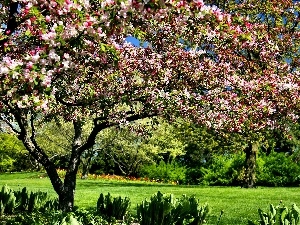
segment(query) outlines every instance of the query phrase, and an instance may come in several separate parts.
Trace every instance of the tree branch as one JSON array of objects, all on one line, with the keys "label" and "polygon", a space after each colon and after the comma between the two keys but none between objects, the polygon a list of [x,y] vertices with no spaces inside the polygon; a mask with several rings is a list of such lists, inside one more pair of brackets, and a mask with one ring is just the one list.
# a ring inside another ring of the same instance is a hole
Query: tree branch
[{"label": "tree branch", "polygon": [[[6,26],[6,28],[4,32],[4,35],[8,35],[4,39],[0,40],[0,49],[2,50],[4,49],[4,45],[8,40],[10,35],[15,32],[16,28],[18,27],[20,23],[17,22],[17,18],[18,12],[19,2],[15,2],[11,1],[11,2],[9,5],[9,15],[8,20]],[[21,24],[23,22],[22,20]]]},{"label": "tree branch", "polygon": [[7,119],[3,116],[1,116],[1,120],[7,124],[13,132],[14,132],[19,135],[20,133],[20,131],[19,131],[15,128],[14,127],[8,119]]},{"label": "tree branch", "polygon": [[[98,118],[97,118],[95,119],[94,120],[94,127],[91,132],[85,143],[78,149],[78,154],[80,155],[86,150],[92,147],[95,143],[96,137],[99,132],[104,129],[118,125],[118,123],[116,122],[110,121],[107,119],[104,121],[100,123],[98,123]],[[129,116],[126,119],[126,121],[131,122],[141,119],[157,116],[159,114],[156,112],[149,113],[145,112],[146,113],[137,114]]]}]

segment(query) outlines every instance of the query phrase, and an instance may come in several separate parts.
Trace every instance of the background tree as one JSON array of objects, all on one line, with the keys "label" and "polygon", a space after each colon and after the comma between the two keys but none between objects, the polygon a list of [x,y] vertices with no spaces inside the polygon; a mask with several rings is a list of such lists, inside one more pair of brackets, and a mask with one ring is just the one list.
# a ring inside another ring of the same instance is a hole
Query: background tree
[{"label": "background tree", "polygon": [[241,136],[235,133],[223,133],[221,134],[212,129],[208,129],[206,126],[202,126],[181,120],[178,120],[174,125],[176,128],[176,135],[179,140],[184,144],[184,154],[179,158],[180,162],[187,167],[187,171],[186,178],[187,182],[191,184],[198,184],[203,179],[204,173],[204,168],[208,167],[215,162],[214,158],[220,156],[230,156],[242,151],[246,147],[247,143]]},{"label": "background tree", "polygon": [[148,138],[148,142],[157,148],[155,160],[157,163],[162,160],[166,163],[170,163],[174,160],[176,160],[180,157],[185,154],[185,145],[178,137],[176,128],[174,122],[170,122],[162,118],[154,118],[153,123],[155,124],[150,132],[149,131],[150,134]]},{"label": "background tree", "polygon": [[[74,137],[74,133],[73,124],[69,122],[65,122],[63,119],[58,117],[55,121],[48,122],[43,126],[41,128],[37,134],[37,141],[38,145],[42,147],[48,155],[53,163],[54,162],[57,167],[61,169],[65,169],[68,167],[68,163],[70,159],[69,153],[71,148],[72,150],[72,145]],[[82,163],[82,177],[83,179],[87,177],[90,167],[96,151],[94,146],[86,150],[87,151],[82,154],[80,159]],[[83,131],[82,138],[86,140],[90,131],[91,127],[91,123],[87,122],[83,127]]]},{"label": "background tree", "polygon": [[74,136],[73,124],[69,122],[66,123],[58,118],[58,120],[49,122],[43,125],[39,131],[36,135],[37,142],[40,147],[44,149],[44,150],[50,158],[52,162],[54,162],[57,167],[61,169],[67,168],[67,164],[69,160],[69,152],[72,148],[72,144]]},{"label": "background tree", "polygon": [[5,133],[0,133],[0,172],[4,172],[21,171],[25,170],[36,169],[38,168],[38,164],[28,153],[28,152],[21,141],[15,136],[11,134]]},{"label": "background tree", "polygon": [[[154,118],[152,119],[146,119],[139,121],[137,121],[129,125],[120,127],[114,127],[100,132],[96,141],[97,150],[95,159],[98,163],[105,160],[104,166],[109,165],[110,173],[121,175],[138,176],[141,168],[142,167],[149,164],[154,164],[158,163],[162,160],[167,163],[172,161],[180,155],[184,154],[183,149],[183,145],[176,136],[173,126],[168,123],[164,120],[160,118]],[[97,166],[98,165],[93,165],[93,171]],[[103,171],[109,172],[103,167]]]},{"label": "background tree", "polygon": [[[296,102],[299,91],[299,87],[297,83],[294,87],[291,83],[281,86],[282,82],[276,79],[282,79],[285,74],[292,74],[299,69],[299,3],[291,1],[280,1],[275,3],[271,1],[207,1],[210,3],[214,3],[221,7],[227,12],[233,15],[239,14],[247,17],[249,22],[246,26],[256,26],[257,30],[255,35],[242,37],[252,39],[250,46],[241,45],[235,49],[238,54],[232,55],[232,59],[231,64],[235,66],[232,77],[225,76],[223,80],[224,84],[224,90],[220,89],[221,95],[217,95],[221,99],[210,98],[211,102],[216,101],[217,106],[210,103],[206,104],[208,109],[205,113],[198,108],[205,123],[217,129],[221,127],[228,126],[228,130],[239,133],[245,137],[248,141],[248,145],[244,150],[246,154],[246,158],[245,165],[247,169],[244,187],[250,187],[254,185],[255,172],[255,161],[259,145],[266,130],[270,129],[278,129],[282,131],[287,129],[284,115],[289,114],[285,111]],[[285,104],[279,103],[284,99],[276,95],[294,89],[294,96],[290,96],[291,101]],[[299,72],[283,79],[292,82],[299,79]],[[224,102],[221,96],[228,95],[228,91],[231,97]],[[217,59],[221,63],[228,63],[226,56],[223,61],[221,57]],[[231,101],[236,101],[236,105],[232,107]],[[294,123],[298,117],[298,113],[295,113]],[[238,119],[235,114],[236,112],[241,113]],[[200,120],[197,116],[196,120]]]},{"label": "background tree", "polygon": [[133,123],[129,126],[121,127],[114,127],[102,131],[97,138],[96,143],[97,149],[97,153],[96,160],[106,159],[106,165],[110,162],[110,172],[106,168],[105,171],[119,175],[132,176],[136,176],[141,166],[148,163],[153,161],[154,155],[158,154],[158,147],[155,146],[148,141],[148,136],[145,134],[139,134],[138,131],[144,131],[146,129],[143,124],[141,126],[141,121]]}]

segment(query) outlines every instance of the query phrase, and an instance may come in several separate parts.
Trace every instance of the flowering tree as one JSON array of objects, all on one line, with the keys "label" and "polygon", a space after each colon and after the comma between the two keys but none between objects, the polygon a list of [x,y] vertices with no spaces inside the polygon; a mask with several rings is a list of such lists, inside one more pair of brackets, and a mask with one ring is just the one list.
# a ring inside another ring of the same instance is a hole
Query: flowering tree
[{"label": "flowering tree", "polygon": [[[235,130],[248,140],[249,144],[244,150],[246,154],[246,160],[245,187],[253,187],[255,179],[255,160],[259,145],[271,132],[265,132],[266,129],[279,129],[284,132],[290,130],[288,123],[286,123],[286,114],[295,122],[298,117],[299,95],[299,61],[299,3],[294,3],[297,1],[242,1],[237,5],[230,4],[230,0],[229,2],[218,5],[228,11],[234,12],[247,17],[253,26],[255,23],[258,29],[251,36],[256,43],[253,47],[241,48],[238,50],[244,61],[248,65],[238,69],[240,76],[242,75],[243,80],[235,79],[235,82],[239,83],[245,88],[239,88],[240,92],[235,90],[243,96],[240,102],[244,108],[243,116],[238,119],[234,116],[235,124],[244,124],[242,129],[233,126],[229,129]],[[286,94],[287,92],[292,93],[292,95]],[[287,96],[287,101],[283,100]],[[292,109],[293,112],[287,112]]]},{"label": "flowering tree", "polygon": [[[283,22],[297,19],[298,15],[287,10],[281,13],[289,13],[289,17],[281,16],[281,23],[276,20],[274,29],[267,29],[268,24],[261,20],[253,21],[253,14],[243,16],[242,10],[259,1],[250,1],[251,5],[239,4],[224,5],[224,10],[205,4],[202,0],[186,1],[172,0],[168,1],[110,0],[97,1],[93,0],[28,0],[12,1],[6,0],[1,6],[1,20],[6,22],[0,37],[0,110],[3,120],[7,122],[34,158],[43,165],[59,197],[60,207],[64,211],[72,210],[76,183],[76,175],[80,161],[80,155],[86,150],[92,147],[99,131],[109,127],[143,118],[159,115],[168,117],[180,115],[216,129],[247,133],[251,131],[278,127],[284,119],[296,120],[299,112],[299,74],[296,57],[299,35],[298,29],[284,26]],[[36,142],[36,134],[41,124],[59,117],[74,124],[74,135],[69,164],[64,181],[60,179],[53,164],[46,153]],[[82,138],[82,128],[87,118],[93,120],[93,126],[85,142]],[[137,48],[123,41],[131,34],[148,46]],[[267,0],[270,13],[279,11],[280,5]]]}]

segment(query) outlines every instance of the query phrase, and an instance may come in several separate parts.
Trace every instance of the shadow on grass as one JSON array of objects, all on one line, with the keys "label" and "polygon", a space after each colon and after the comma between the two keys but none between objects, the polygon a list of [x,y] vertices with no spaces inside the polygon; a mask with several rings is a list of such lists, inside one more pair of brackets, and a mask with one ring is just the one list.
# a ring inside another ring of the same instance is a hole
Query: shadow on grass
[{"label": "shadow on grass", "polygon": [[125,182],[107,181],[88,180],[78,180],[77,183],[78,186],[83,187],[95,187],[104,186],[123,187],[127,186],[138,187],[150,187],[148,186],[155,187],[170,187],[175,186],[171,184],[157,183],[146,183]]},{"label": "shadow on grass", "polygon": [[207,189],[213,188],[209,186],[191,185],[176,185],[164,183],[140,182],[133,182],[127,181],[129,182],[123,181],[125,182],[120,181],[116,181],[94,180],[82,180],[78,179],[77,182],[77,186],[81,187],[82,188],[101,187],[101,186],[122,187],[160,187],[160,188],[164,187],[168,188],[173,187],[179,188],[178,187],[185,189],[183,188],[190,188],[188,189],[195,188],[200,188],[198,187],[205,188],[209,188]]},{"label": "shadow on grass", "polygon": [[41,177],[47,177],[47,174],[42,172],[6,172],[4,173],[0,173],[0,179],[3,180],[7,180],[24,179],[37,179]]}]

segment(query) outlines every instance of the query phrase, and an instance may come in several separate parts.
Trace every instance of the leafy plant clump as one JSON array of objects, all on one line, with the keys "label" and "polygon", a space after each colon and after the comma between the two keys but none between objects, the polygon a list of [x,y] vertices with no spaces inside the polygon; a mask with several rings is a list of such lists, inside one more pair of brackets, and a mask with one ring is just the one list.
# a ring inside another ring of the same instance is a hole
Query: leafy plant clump
[{"label": "leafy plant clump", "polygon": [[2,215],[5,213],[9,214],[13,213],[16,207],[16,198],[13,192],[9,187],[5,185],[5,186],[2,187],[0,194],[0,215]]},{"label": "leafy plant clump", "polygon": [[[26,212],[22,214],[19,214],[13,217],[8,217],[5,221],[5,225],[107,225],[111,224],[101,217],[96,215],[94,211],[81,210],[77,210],[73,212],[69,213],[65,213],[61,211],[48,211],[44,212],[38,211],[31,213]],[[0,222],[1,224],[1,219]]]},{"label": "leafy plant clump", "polygon": [[141,204],[137,206],[137,214],[140,225],[177,225],[200,225],[206,223],[206,218],[209,212],[209,208],[207,204],[200,206],[198,200],[194,197],[190,197],[183,195],[179,200],[172,195],[165,195],[159,192],[151,197],[150,201],[145,200]]},{"label": "leafy plant clump", "polygon": [[16,211],[22,211],[22,212],[26,211],[30,213],[31,212],[38,210],[44,211],[49,210],[57,210],[58,208],[58,200],[56,199],[50,199],[47,194],[46,192],[40,192],[42,191],[35,192],[31,192],[29,193],[25,186],[22,190],[16,191],[15,191],[11,189],[6,185],[4,185],[1,190],[0,193],[0,216],[6,214],[12,214]]},{"label": "leafy plant clump", "polygon": [[108,221],[112,221],[113,219],[120,220],[124,220],[125,217],[128,213],[130,206],[130,199],[126,197],[125,198],[119,197],[121,196],[113,198],[109,193],[105,196],[101,193],[98,199],[97,204],[97,212],[108,219]]},{"label": "leafy plant clump", "polygon": [[250,221],[249,219],[248,224],[249,225],[299,225],[300,223],[300,209],[294,204],[289,208],[284,205],[285,204],[280,204],[276,207],[272,204],[271,203],[269,212],[264,212],[263,210],[259,209],[258,208],[258,212],[260,219],[256,222]]}]

